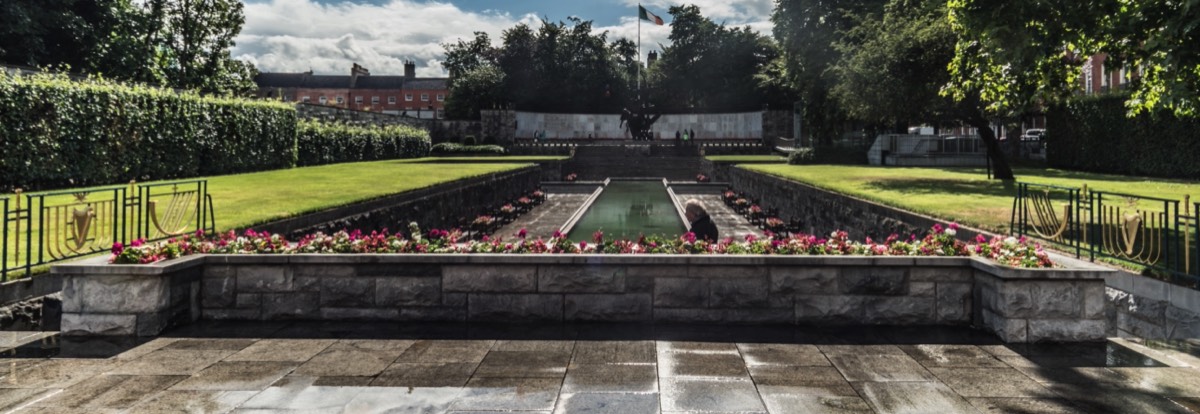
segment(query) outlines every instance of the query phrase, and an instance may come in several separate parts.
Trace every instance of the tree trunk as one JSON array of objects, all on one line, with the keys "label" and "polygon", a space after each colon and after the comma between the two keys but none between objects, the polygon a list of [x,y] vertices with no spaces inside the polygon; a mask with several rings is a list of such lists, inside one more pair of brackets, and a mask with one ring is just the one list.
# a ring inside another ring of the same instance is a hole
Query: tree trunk
[{"label": "tree trunk", "polygon": [[1007,161],[1004,153],[1001,149],[995,133],[987,119],[983,116],[982,112],[976,109],[969,112],[964,121],[968,124],[977,129],[980,137],[986,146],[991,160],[994,178],[1007,181],[1015,179],[1013,172]]}]

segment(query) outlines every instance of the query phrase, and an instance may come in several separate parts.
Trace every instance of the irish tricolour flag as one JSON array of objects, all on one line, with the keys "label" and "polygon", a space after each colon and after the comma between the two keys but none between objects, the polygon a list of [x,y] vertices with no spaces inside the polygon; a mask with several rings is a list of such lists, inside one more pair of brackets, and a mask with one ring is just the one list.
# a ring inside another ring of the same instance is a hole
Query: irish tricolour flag
[{"label": "irish tricolour flag", "polygon": [[662,18],[650,12],[643,7],[639,5],[639,15],[640,19],[652,22],[657,25],[664,25],[664,22]]}]

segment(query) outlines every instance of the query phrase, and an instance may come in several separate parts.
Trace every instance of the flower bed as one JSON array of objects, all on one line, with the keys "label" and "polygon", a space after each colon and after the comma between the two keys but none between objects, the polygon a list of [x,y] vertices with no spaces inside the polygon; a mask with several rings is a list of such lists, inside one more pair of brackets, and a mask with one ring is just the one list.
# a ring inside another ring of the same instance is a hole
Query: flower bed
[{"label": "flower bed", "polygon": [[868,239],[861,242],[849,240],[846,231],[834,231],[827,238],[804,234],[758,239],[751,235],[742,241],[727,239],[717,242],[698,241],[691,232],[675,238],[644,236],[636,240],[606,240],[601,232],[594,233],[593,242],[572,242],[559,232],[548,240],[519,237],[509,240],[498,238],[464,241],[463,232],[434,229],[423,233],[414,222],[406,233],[342,231],[331,234],[317,233],[306,236],[293,244],[279,234],[259,233],[249,229],[240,236],[232,231],[211,237],[201,232],[152,244],[136,241],[129,246],[114,245],[110,262],[120,264],[144,264],[195,254],[397,253],[491,253],[532,254],[711,254],[909,256],[981,256],[1009,266],[1027,268],[1045,268],[1055,266],[1040,246],[1023,239],[995,237],[989,240],[981,236],[969,243],[956,239],[957,224],[946,228],[936,225],[922,238],[912,237],[904,241],[894,234],[881,243]]}]

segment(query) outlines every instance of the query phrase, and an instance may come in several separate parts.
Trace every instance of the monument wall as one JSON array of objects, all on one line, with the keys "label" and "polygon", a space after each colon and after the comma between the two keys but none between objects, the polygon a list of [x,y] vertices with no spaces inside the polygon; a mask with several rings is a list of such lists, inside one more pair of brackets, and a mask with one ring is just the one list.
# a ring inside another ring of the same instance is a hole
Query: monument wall
[{"label": "monument wall", "polygon": [[[533,139],[536,133],[545,132],[545,139],[626,139],[630,137],[628,131],[622,126],[619,114],[563,114],[524,112],[516,112],[516,120],[515,137],[519,139]],[[666,114],[656,121],[651,129],[657,139],[673,139],[676,131],[693,130],[699,139],[761,139],[763,135],[763,112],[754,112],[707,114]]]}]

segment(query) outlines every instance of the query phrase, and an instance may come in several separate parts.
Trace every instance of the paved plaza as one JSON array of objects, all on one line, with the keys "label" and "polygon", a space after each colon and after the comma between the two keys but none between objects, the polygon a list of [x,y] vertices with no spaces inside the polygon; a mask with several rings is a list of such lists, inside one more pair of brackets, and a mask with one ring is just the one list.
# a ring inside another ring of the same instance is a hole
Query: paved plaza
[{"label": "paved plaza", "polygon": [[104,339],[72,340],[51,334],[6,332],[8,367],[0,384],[0,406],[7,412],[50,413],[462,413],[922,413],[1183,413],[1200,411],[1200,376],[1190,355],[1146,349],[1139,354],[1116,343],[1072,345],[1002,345],[993,337],[967,329],[854,327],[840,328],[623,325],[511,325],[507,326],[322,323],[202,323],[150,339]]}]

